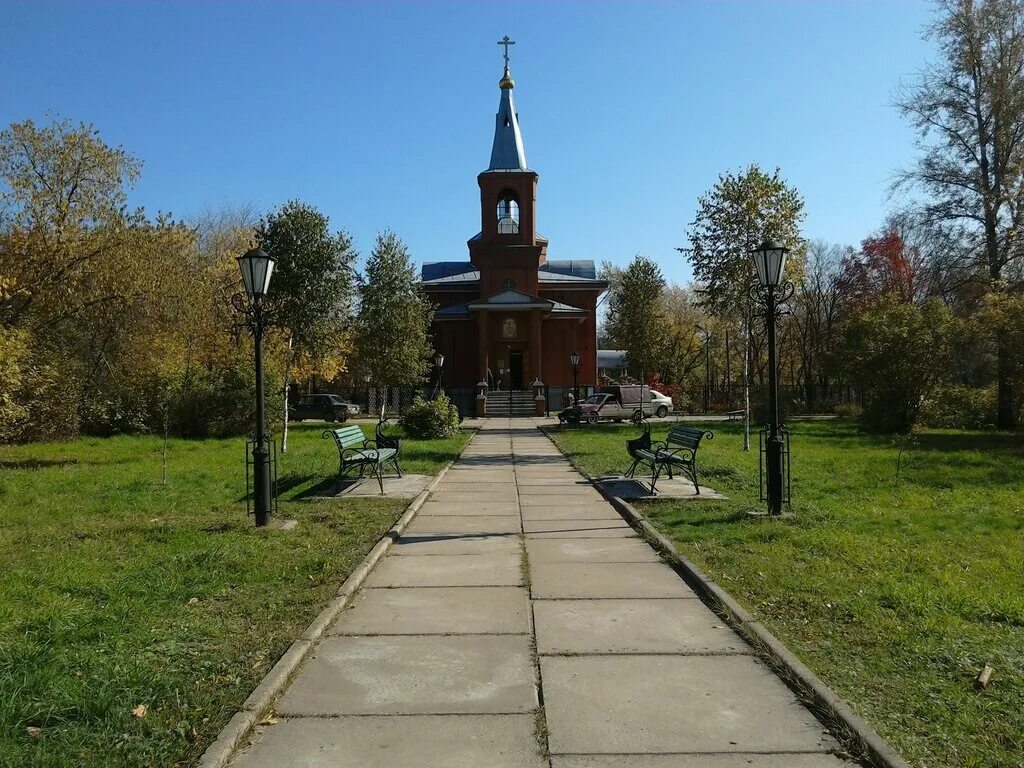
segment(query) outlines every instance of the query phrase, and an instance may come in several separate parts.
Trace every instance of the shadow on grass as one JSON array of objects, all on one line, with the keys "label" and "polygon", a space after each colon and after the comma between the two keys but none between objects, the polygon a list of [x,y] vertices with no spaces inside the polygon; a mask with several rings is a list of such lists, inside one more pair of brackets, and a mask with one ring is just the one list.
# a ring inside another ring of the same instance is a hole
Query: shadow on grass
[{"label": "shadow on grass", "polygon": [[942,452],[974,451],[997,452],[1024,455],[1024,434],[1019,433],[993,432],[987,433],[947,434],[943,433],[926,433],[917,435],[917,446],[914,450]]},{"label": "shadow on grass", "polygon": [[67,459],[10,459],[0,460],[0,470],[4,469],[23,470],[32,470],[55,467],[73,466],[83,462],[76,458],[69,458]]},{"label": "shadow on grass", "polygon": [[340,489],[340,485],[336,476],[332,476],[323,479],[319,482],[291,496],[289,500],[296,501],[315,499],[331,498],[336,496]]},{"label": "shadow on grass", "polygon": [[723,526],[749,522],[751,519],[744,509],[726,510],[719,506],[713,507],[714,501],[682,501],[663,499],[640,502],[639,507],[642,513],[651,520],[657,520],[669,526],[706,527]]}]

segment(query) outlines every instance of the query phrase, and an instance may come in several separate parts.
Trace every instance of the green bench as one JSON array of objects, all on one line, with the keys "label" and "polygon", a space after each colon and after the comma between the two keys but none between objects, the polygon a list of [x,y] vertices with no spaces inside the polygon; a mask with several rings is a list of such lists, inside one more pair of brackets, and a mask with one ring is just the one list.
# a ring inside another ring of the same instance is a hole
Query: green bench
[{"label": "green bench", "polygon": [[680,425],[672,427],[665,441],[651,441],[650,425],[646,424],[644,433],[640,437],[627,441],[627,451],[634,461],[625,476],[634,477],[637,469],[642,466],[648,468],[651,473],[651,492],[654,493],[657,481],[662,471],[667,471],[669,478],[673,478],[673,470],[682,470],[694,483],[696,494],[700,493],[697,476],[697,454],[702,438],[713,439],[713,432]]},{"label": "green bench", "polygon": [[394,466],[400,477],[402,472],[398,462],[399,458],[400,441],[395,441],[388,446],[380,445],[375,441],[366,439],[358,425],[351,425],[335,429],[325,430],[322,434],[323,438],[332,437],[339,452],[338,483],[342,482],[352,470],[359,469],[359,478],[363,477],[368,468],[377,478],[383,496],[383,469],[389,463]]}]

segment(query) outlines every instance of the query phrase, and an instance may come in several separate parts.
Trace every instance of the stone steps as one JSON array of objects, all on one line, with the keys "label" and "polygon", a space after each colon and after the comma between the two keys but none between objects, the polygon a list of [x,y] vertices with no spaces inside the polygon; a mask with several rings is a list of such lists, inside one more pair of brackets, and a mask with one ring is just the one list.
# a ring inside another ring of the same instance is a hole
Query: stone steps
[{"label": "stone steps", "polygon": [[492,391],[487,393],[486,412],[488,416],[498,416],[529,417],[535,415],[534,393],[529,390],[523,390],[507,391]]}]

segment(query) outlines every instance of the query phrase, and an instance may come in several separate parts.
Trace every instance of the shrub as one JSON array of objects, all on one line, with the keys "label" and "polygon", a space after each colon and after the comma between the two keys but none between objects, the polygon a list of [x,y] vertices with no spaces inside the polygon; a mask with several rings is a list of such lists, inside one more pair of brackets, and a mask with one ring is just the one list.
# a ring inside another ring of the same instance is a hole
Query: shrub
[{"label": "shrub", "polygon": [[78,429],[78,380],[68,365],[61,351],[34,343],[30,333],[5,329],[0,335],[0,442],[37,442],[74,438]]},{"label": "shrub", "polygon": [[859,419],[862,417],[863,409],[858,403],[841,403],[836,405],[834,411],[837,417],[844,419]]},{"label": "shrub", "polygon": [[902,300],[896,295],[887,295],[873,303],[851,321],[846,329],[844,358],[851,377],[865,392],[865,405],[861,423],[867,431],[908,433],[918,420],[924,400],[931,392],[947,365],[951,339],[956,326],[947,307],[937,300],[931,299],[919,306]]},{"label": "shrub", "polygon": [[453,436],[458,432],[460,420],[458,410],[445,393],[438,393],[435,399],[426,402],[419,395],[401,417],[399,423],[409,437],[420,439],[428,439],[445,438]]},{"label": "shrub", "polygon": [[940,428],[963,429],[976,429],[990,427],[995,424],[996,408],[995,390],[960,386],[945,386],[938,388],[927,397],[922,405],[921,422],[926,426]]}]

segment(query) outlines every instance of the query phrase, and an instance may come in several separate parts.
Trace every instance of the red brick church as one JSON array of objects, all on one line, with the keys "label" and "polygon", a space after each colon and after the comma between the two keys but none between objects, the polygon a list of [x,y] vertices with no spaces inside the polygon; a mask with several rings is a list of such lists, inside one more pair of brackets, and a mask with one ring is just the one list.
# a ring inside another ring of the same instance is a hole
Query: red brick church
[{"label": "red brick church", "polygon": [[597,335],[596,306],[608,283],[596,278],[593,260],[548,260],[548,241],[536,231],[538,174],[528,166],[513,96],[514,85],[506,57],[504,73],[499,83],[500,95],[489,167],[478,175],[481,212],[480,231],[468,241],[469,261],[426,262],[422,268],[422,283],[431,300],[438,306],[432,329],[435,348],[445,356],[444,385],[453,388],[472,388],[485,381],[491,389],[529,391],[536,379],[549,386],[572,386],[571,353],[580,353],[578,380],[580,388],[597,384]]}]

